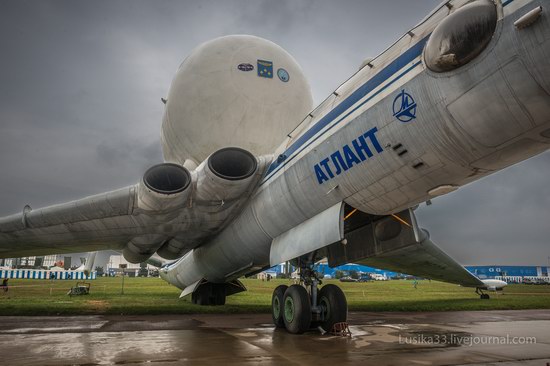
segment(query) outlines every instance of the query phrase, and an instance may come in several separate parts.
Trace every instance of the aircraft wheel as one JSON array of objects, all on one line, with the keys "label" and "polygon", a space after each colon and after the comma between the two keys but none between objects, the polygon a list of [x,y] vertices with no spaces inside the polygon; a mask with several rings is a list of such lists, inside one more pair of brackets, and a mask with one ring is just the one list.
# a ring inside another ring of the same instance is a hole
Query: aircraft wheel
[{"label": "aircraft wheel", "polygon": [[490,298],[489,294],[481,294],[480,297],[480,299],[490,299]]},{"label": "aircraft wheel", "polygon": [[281,286],[276,287],[273,293],[272,298],[272,316],[273,322],[277,328],[281,328],[285,327],[283,315],[284,309],[283,305],[284,301],[284,295],[289,286],[283,285],[279,285]]},{"label": "aircraft wheel", "polygon": [[225,305],[226,299],[226,297],[224,293],[216,293],[214,299],[214,305]]},{"label": "aircraft wheel", "polygon": [[212,296],[211,303],[214,305],[225,305],[226,299],[226,289],[224,284],[212,284]]},{"label": "aircraft wheel", "polygon": [[291,285],[285,292],[283,306],[283,317],[285,326],[288,332],[295,334],[301,334],[308,330],[311,322],[311,307],[309,295],[305,288],[299,285]]},{"label": "aircraft wheel", "polygon": [[342,290],[337,285],[329,284],[322,287],[319,293],[318,300],[319,298],[319,305],[324,309],[324,318],[321,322],[321,326],[325,331],[329,332],[332,330],[334,323],[347,322],[347,300]]},{"label": "aircraft wheel", "polygon": [[200,286],[192,295],[192,303],[198,305],[210,305],[210,301],[209,292],[207,286]]}]

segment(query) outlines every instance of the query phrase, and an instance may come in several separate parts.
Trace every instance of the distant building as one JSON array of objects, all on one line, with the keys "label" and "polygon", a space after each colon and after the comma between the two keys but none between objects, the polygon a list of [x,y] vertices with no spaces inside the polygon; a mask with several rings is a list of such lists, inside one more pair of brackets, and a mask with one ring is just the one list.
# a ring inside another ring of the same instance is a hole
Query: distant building
[{"label": "distant building", "polygon": [[536,279],[544,279],[549,277],[550,270],[550,266],[509,266],[490,265],[486,266],[466,266],[466,269],[481,279],[501,279],[510,282],[523,282],[523,278]]},{"label": "distant building", "polygon": [[[107,269],[106,273],[111,276],[119,275],[123,272],[128,276],[132,277],[141,275],[145,276],[149,273],[158,269],[157,267],[147,264],[143,263],[139,263],[135,264],[129,262],[124,259],[123,255],[119,254],[111,254],[108,259],[107,264]],[[122,264],[126,267],[124,269],[120,268]]]},{"label": "distant building", "polygon": [[[367,266],[356,264],[347,264],[333,268],[330,268],[327,263],[322,261],[314,266],[314,270],[319,273],[325,278],[334,278],[337,271],[341,271],[348,275],[352,272],[356,272],[359,274],[377,274],[387,278],[399,276],[400,274],[392,271],[382,270]],[[279,265],[272,267],[264,272],[265,273],[275,274],[286,273],[294,273],[297,269],[291,265],[289,269],[284,263]]]},{"label": "distant building", "polygon": [[91,280],[96,279],[96,272],[93,272],[86,276],[83,271],[67,270],[57,267],[52,267],[52,270],[34,269],[4,269],[0,268],[0,279],[8,278],[13,279],[32,279],[49,280],[53,279],[58,280]]},{"label": "distant building", "polygon": [[[550,282],[550,266],[509,266],[485,265],[483,266],[465,266],[465,268],[473,274],[481,279],[501,279],[511,283],[522,283],[524,278],[535,279],[546,279]],[[357,264],[345,264],[331,269],[325,261],[315,265],[315,270],[327,278],[334,278],[336,271],[342,271],[347,276],[353,271],[362,274],[372,274],[378,276],[383,276],[387,278],[402,277],[406,275],[394,272]],[[284,273],[285,265],[281,264],[268,269],[266,272],[273,273]],[[291,267],[291,274],[297,268]]]},{"label": "distant building", "polygon": [[33,267],[51,267],[55,265],[60,261],[63,262],[63,255],[50,255],[46,256],[34,256],[18,258],[14,258],[0,259],[0,267],[4,267],[15,268],[24,267],[28,268]]}]

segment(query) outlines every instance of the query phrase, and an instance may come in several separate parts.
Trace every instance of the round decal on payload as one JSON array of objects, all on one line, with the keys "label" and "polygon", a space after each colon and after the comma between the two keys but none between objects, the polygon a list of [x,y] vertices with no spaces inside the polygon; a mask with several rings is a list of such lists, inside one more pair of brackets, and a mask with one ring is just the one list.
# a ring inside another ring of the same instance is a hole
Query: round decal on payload
[{"label": "round decal on payload", "polygon": [[284,82],[288,82],[290,77],[288,73],[285,69],[281,68],[280,67],[277,71],[277,74],[280,80]]}]

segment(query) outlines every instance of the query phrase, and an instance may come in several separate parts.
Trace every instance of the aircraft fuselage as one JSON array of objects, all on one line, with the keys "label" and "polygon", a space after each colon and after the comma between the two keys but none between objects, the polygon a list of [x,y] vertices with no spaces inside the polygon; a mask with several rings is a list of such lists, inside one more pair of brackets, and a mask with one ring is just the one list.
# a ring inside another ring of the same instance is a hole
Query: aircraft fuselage
[{"label": "aircraft fuselage", "polygon": [[419,204],[542,152],[550,148],[550,20],[545,12],[532,26],[520,29],[513,24],[520,17],[540,5],[545,9],[550,8],[550,1],[508,0],[497,4],[498,21],[492,37],[483,51],[468,63],[451,71],[436,72],[426,66],[425,46],[438,24],[445,19],[448,8],[444,5],[357,73],[326,99],[278,149],[258,189],[242,211],[231,224],[206,244],[192,251],[175,263],[164,268],[162,276],[182,289],[203,278],[211,282],[225,282],[269,265],[270,246],[274,238],[341,201],[368,214],[388,215]]}]

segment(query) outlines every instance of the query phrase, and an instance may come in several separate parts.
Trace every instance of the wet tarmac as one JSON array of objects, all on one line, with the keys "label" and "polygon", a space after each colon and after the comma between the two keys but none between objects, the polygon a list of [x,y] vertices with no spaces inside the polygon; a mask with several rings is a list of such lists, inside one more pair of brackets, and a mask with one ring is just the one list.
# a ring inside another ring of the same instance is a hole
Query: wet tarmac
[{"label": "wet tarmac", "polygon": [[342,365],[346,364],[401,365],[514,365],[518,364],[547,366],[550,361],[550,310],[523,310],[519,311],[432,312],[414,313],[350,313],[349,320],[352,337],[321,335],[317,330],[301,335],[291,335],[282,330],[275,330],[270,323],[270,314],[243,315],[100,316],[52,317],[0,317],[0,365],[177,365],[181,364],[200,365]]}]

